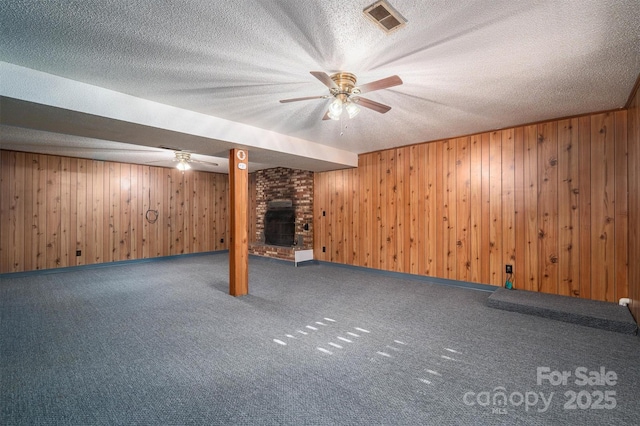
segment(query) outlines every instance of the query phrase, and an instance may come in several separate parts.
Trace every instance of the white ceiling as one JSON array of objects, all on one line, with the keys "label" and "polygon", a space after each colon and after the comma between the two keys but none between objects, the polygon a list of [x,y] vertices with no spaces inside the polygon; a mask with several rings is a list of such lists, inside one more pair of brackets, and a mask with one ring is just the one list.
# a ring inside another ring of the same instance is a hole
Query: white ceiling
[{"label": "white ceiling", "polygon": [[[342,1],[333,0],[139,1],[80,0],[72,1],[6,0],[0,3],[0,78],[2,148],[171,166],[172,152],[156,149],[161,145],[191,150],[220,166],[204,166],[203,170],[226,172],[228,148],[241,146],[249,149],[250,169],[282,166],[319,171],[354,166],[359,153],[490,130],[548,119],[624,107],[640,71],[640,6],[637,0],[460,0],[391,0],[391,4],[408,20],[407,26],[387,36],[361,13],[374,0]],[[393,107],[384,115],[365,109],[351,121],[321,121],[330,100],[313,100],[284,104],[277,100],[328,94],[328,89],[308,72],[313,71],[356,73],[360,84],[398,74],[405,84],[366,94],[367,98]]]}]

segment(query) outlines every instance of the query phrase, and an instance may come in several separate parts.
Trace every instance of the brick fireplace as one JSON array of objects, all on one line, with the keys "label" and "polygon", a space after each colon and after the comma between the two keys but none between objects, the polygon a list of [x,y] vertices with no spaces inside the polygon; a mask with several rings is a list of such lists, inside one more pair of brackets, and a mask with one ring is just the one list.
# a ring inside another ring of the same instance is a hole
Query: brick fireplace
[{"label": "brick fireplace", "polygon": [[[301,250],[311,250],[313,246],[313,172],[278,167],[255,172],[256,222],[254,240],[249,246],[249,253],[262,256],[294,261],[295,252]],[[269,209],[277,209],[289,205],[294,212],[294,233],[293,244],[289,246],[266,244],[265,239],[265,217]]]}]

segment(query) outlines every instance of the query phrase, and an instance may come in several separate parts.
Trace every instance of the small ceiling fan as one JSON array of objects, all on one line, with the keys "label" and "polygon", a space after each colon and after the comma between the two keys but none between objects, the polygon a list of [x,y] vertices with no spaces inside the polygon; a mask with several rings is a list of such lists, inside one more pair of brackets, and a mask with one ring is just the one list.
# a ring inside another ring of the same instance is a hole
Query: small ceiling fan
[{"label": "small ceiling fan", "polygon": [[[160,148],[166,149],[174,151],[175,158],[171,161],[177,162],[176,168],[181,171],[192,169],[190,163],[204,164],[210,166],[218,166],[218,164],[213,162],[204,161],[196,160],[191,158],[192,153],[187,151],[161,146]],[[155,163],[159,163],[167,160],[161,160],[148,163],[148,164]]]},{"label": "small ceiling fan", "polygon": [[280,100],[281,103],[285,103],[316,99],[329,99],[333,97],[334,99],[329,106],[328,112],[324,115],[323,120],[339,120],[344,110],[351,119],[358,114],[360,110],[359,105],[368,108],[380,113],[387,113],[392,107],[358,96],[361,94],[383,89],[403,84],[401,79],[396,75],[364,84],[356,87],[357,79],[353,73],[342,72],[336,73],[330,76],[324,72],[320,71],[311,71],[310,73],[328,87],[330,92],[328,95],[305,97]]}]

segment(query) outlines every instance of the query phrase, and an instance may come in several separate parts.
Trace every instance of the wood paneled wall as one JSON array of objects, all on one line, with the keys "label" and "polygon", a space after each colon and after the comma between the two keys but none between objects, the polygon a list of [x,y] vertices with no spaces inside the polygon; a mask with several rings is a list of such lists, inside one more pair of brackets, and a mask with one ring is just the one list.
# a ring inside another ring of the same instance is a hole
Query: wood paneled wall
[{"label": "wood paneled wall", "polygon": [[637,90],[632,100],[628,112],[628,141],[629,163],[629,180],[628,185],[629,197],[629,296],[632,300],[631,309],[634,316],[640,326],[640,213],[640,95]]},{"label": "wood paneled wall", "polygon": [[609,301],[628,296],[628,212],[627,111],[619,111],[548,122],[360,155],[358,169],[319,173],[315,174],[314,227],[314,250],[316,259],[380,269],[494,285],[504,285],[506,263],[514,266],[516,288]]},{"label": "wood paneled wall", "polygon": [[[157,257],[171,255],[228,249],[227,207],[228,180],[226,175],[193,171],[182,173],[175,169],[8,151],[2,150],[1,154],[0,236],[0,273],[16,272]],[[158,213],[156,222],[146,220],[147,213],[152,220],[155,216],[154,211]],[[81,250],[81,255],[76,257],[76,250]]]}]

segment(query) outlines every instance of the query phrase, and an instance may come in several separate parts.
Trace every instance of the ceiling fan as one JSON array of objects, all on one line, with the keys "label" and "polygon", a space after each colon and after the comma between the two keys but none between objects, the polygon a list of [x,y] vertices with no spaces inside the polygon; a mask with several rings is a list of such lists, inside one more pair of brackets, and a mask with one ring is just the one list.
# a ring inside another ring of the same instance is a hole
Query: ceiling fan
[{"label": "ceiling fan", "polygon": [[328,87],[330,93],[327,95],[296,98],[280,100],[281,103],[285,103],[316,99],[329,99],[333,97],[334,99],[329,106],[328,112],[324,115],[323,120],[339,120],[344,110],[351,119],[358,114],[360,110],[359,106],[365,107],[381,113],[387,113],[392,107],[358,96],[361,94],[383,89],[403,84],[401,79],[396,75],[364,84],[360,86],[356,86],[357,79],[354,74],[346,72],[335,73],[330,76],[324,72],[320,71],[311,71],[310,73]]},{"label": "ceiling fan", "polygon": [[[175,158],[171,161],[177,162],[176,168],[181,171],[185,171],[191,169],[190,163],[204,164],[210,166],[218,166],[218,164],[213,162],[204,161],[196,160],[191,158],[191,152],[170,148],[162,146],[160,148],[172,150],[174,151]],[[147,164],[164,162],[167,160],[161,160],[147,163]]]}]

